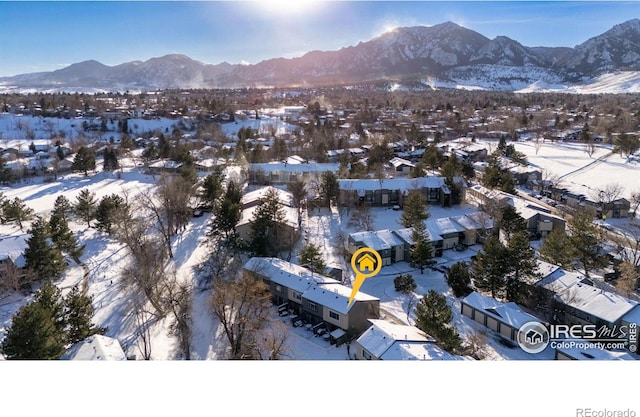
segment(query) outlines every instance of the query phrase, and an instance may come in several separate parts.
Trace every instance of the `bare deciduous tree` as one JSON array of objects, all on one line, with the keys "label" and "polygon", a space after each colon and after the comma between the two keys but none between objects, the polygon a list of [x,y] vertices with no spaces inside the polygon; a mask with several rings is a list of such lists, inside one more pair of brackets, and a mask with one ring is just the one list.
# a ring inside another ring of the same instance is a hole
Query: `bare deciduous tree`
[{"label": "bare deciduous tree", "polygon": [[601,187],[595,189],[592,194],[592,198],[601,205],[602,213],[604,216],[606,213],[611,207],[612,203],[620,197],[623,191],[623,187],[618,183],[611,183]]},{"label": "bare deciduous tree", "polygon": [[288,338],[289,330],[286,324],[279,321],[270,321],[269,325],[264,329],[256,339],[256,343],[255,350],[257,358],[263,360],[278,360],[289,356],[291,348],[288,342]]},{"label": "bare deciduous tree", "polygon": [[158,186],[155,193],[142,192],[138,196],[138,201],[139,205],[150,212],[155,220],[155,227],[163,238],[170,258],[173,258],[173,253],[171,245],[171,240],[177,233],[185,228],[188,223],[192,213],[189,204],[192,198],[195,194],[195,187],[188,181],[180,176],[174,176],[162,175],[158,182]]},{"label": "bare deciduous tree", "polygon": [[167,310],[171,311],[174,320],[170,325],[170,332],[178,338],[182,354],[185,360],[191,360],[191,347],[192,319],[191,310],[193,297],[193,293],[191,283],[185,281],[179,282],[174,272],[171,279],[166,282],[166,289],[164,302]]},{"label": "bare deciduous tree", "polygon": [[373,231],[374,216],[370,208],[366,203],[360,206],[353,212],[349,221],[349,226],[357,228],[361,230],[369,231]]},{"label": "bare deciduous tree", "polygon": [[219,321],[229,346],[229,359],[250,359],[255,358],[256,338],[267,322],[272,304],[268,290],[264,284],[243,273],[239,278],[229,281],[220,280],[215,282],[213,288],[213,294],[210,304],[213,314]]}]

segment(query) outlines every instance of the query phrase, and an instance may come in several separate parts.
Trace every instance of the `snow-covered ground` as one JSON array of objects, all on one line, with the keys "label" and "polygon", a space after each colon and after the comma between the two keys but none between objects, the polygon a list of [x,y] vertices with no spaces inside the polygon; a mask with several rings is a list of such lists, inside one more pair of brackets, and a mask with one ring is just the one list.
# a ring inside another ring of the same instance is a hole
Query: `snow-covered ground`
[{"label": "snow-covered ground", "polygon": [[[89,293],[95,297],[95,324],[109,328],[106,334],[119,339],[130,355],[141,355],[136,345],[133,321],[128,312],[127,301],[120,288],[119,272],[128,260],[125,248],[115,240],[81,223],[73,222],[69,225],[86,247],[82,260],[89,268]],[[546,142],[536,151],[534,142],[516,142],[516,149],[525,153],[533,165],[543,168],[562,177],[567,186],[594,188],[612,182],[619,182],[627,194],[638,189],[636,164],[611,153],[609,148],[600,146],[590,158],[580,145],[558,142]],[[152,187],[156,179],[139,171],[134,161],[127,161],[121,175],[99,172],[86,177],[80,174],[66,175],[54,182],[46,183],[36,179],[0,188],[0,192],[9,198],[19,197],[38,213],[45,214],[50,211],[57,196],[63,194],[71,200],[85,187],[94,192],[98,198],[108,194],[137,193]],[[413,324],[413,312],[407,313],[409,298],[396,293],[393,287],[393,279],[398,273],[411,272],[418,285],[415,294],[416,299],[432,288],[446,295],[454,312],[454,322],[463,336],[485,330],[461,315],[459,301],[451,294],[442,273],[428,269],[422,274],[404,262],[385,267],[378,276],[366,280],[361,290],[381,299],[382,315],[387,319],[409,324]],[[347,215],[336,210],[322,209],[304,216],[303,223],[306,239],[321,246],[327,264],[341,267],[352,280],[353,274],[337,248],[339,231],[345,235],[356,230],[349,228]],[[195,281],[194,269],[207,255],[206,232],[209,214],[192,220],[187,229],[174,240],[174,263],[178,276],[182,279]],[[193,306],[194,326],[192,345],[194,359],[216,359],[219,355],[219,344],[216,340],[217,327],[208,309],[208,292],[196,293]],[[291,358],[339,360],[347,358],[345,347],[335,347],[301,329],[291,328],[290,344]],[[167,322],[159,322],[153,329],[152,357],[156,359],[171,359],[176,357],[176,346],[174,338],[168,335]],[[12,295],[0,299],[0,340],[13,314],[30,299],[21,295]],[[490,336],[485,354],[491,359],[533,359],[519,349],[509,349]],[[377,207],[374,211],[374,229],[400,229],[399,218],[401,212]],[[65,292],[82,280],[82,269],[72,263],[60,284]],[[446,251],[442,257],[437,259],[438,264],[450,264],[474,255],[480,247],[473,247],[464,252]],[[470,206],[444,208],[430,207],[431,218],[437,218],[463,214],[475,210]],[[266,115],[257,120],[249,118],[237,124],[227,124],[230,133],[247,123],[253,126],[268,122],[270,116]],[[17,226],[0,225],[0,235],[18,234]],[[0,129],[12,123],[6,115],[0,115]],[[552,353],[545,351],[535,359],[552,359]],[[44,130],[33,130],[43,134]]]}]

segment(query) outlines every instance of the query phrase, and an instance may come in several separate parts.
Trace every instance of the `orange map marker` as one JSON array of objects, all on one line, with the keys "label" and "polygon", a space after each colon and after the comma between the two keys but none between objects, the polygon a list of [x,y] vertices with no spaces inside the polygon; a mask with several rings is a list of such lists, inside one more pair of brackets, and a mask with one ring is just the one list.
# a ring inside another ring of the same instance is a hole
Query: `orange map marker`
[{"label": "orange map marker", "polygon": [[348,303],[349,307],[352,303],[356,295],[366,278],[370,278],[376,275],[381,270],[382,264],[382,260],[380,255],[376,250],[366,247],[357,250],[352,256],[351,263],[352,268],[356,275],[355,281],[352,290]]}]

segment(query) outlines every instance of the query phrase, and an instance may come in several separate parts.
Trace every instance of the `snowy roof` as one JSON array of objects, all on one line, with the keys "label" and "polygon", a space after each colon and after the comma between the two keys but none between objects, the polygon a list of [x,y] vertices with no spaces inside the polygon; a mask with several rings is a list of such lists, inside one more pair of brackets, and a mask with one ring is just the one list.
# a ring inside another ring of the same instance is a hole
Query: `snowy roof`
[{"label": "snowy roof", "polygon": [[473,212],[475,213],[463,214],[465,215],[451,217],[452,220],[461,226],[466,230],[475,230],[490,229],[494,227],[494,219],[486,213],[482,212]]},{"label": "snowy roof", "polygon": [[0,261],[7,259],[10,259],[17,268],[24,268],[26,265],[26,261],[24,257],[24,250],[28,247],[27,240],[30,236],[29,234],[0,236]]},{"label": "snowy roof", "polygon": [[63,360],[126,360],[126,357],[122,348],[118,340],[113,338],[108,337],[101,335],[93,335],[86,339],[75,344],[67,350],[60,359]]},{"label": "snowy roof", "polygon": [[463,360],[468,358],[453,355],[447,352],[434,343],[432,342],[413,342],[397,341],[379,358],[383,360]]},{"label": "snowy roof", "polygon": [[379,358],[391,347],[396,340],[416,342],[426,342],[430,340],[424,333],[414,326],[400,325],[388,322],[384,320],[373,319],[369,319],[372,325],[357,339],[358,343],[369,352]]},{"label": "snowy roof", "polygon": [[518,329],[527,322],[534,321],[540,321],[535,317],[522,311],[518,305],[512,302],[506,303],[501,302],[477,292],[473,292],[466,297],[461,301],[467,304],[478,310],[480,310],[501,322],[506,324],[516,329]]},{"label": "snowy roof", "polygon": [[338,284],[338,281],[324,276],[320,274],[314,273],[310,270],[301,266],[283,260],[279,258],[253,257],[244,264],[243,269],[252,271],[268,278],[273,282],[284,286],[298,292],[303,293],[313,285],[324,283]]},{"label": "snowy roof", "polygon": [[149,165],[150,168],[171,169],[176,169],[183,165],[184,164],[171,160],[166,159],[162,159],[150,164]]},{"label": "snowy roof", "polygon": [[562,219],[555,215],[551,214],[550,210],[533,204],[528,201],[517,197],[513,197],[508,200],[508,204],[512,206],[516,209],[517,213],[526,220],[533,218],[540,214],[551,218]]},{"label": "snowy roof", "polygon": [[[413,245],[415,243],[412,236],[413,232],[413,228],[405,228],[401,229],[394,230],[394,232],[397,236],[409,245]],[[427,240],[430,242],[435,242],[443,240],[441,236],[437,233],[440,231],[434,229],[433,227],[430,229],[428,224],[426,229],[427,235]]]},{"label": "snowy roof", "polygon": [[595,344],[583,339],[565,339],[556,343],[556,350],[569,356],[577,360],[636,360],[629,352],[612,351],[600,348]]},{"label": "snowy roof", "polygon": [[300,173],[309,172],[317,172],[322,173],[326,171],[337,172],[340,168],[340,164],[336,163],[316,163],[312,164],[308,163],[300,163],[296,164],[278,162],[274,163],[253,163],[249,164],[249,171],[278,172],[283,171]]},{"label": "snowy roof", "polygon": [[386,229],[385,230],[375,231],[369,231],[357,232],[350,234],[351,239],[377,251],[387,250],[395,246],[400,246],[405,243],[396,235],[394,235],[390,230]]},{"label": "snowy roof", "polygon": [[553,292],[563,303],[576,309],[609,322],[614,323],[635,308],[638,303],[614,293],[595,287],[592,282],[577,272],[568,272],[558,267],[558,269],[541,280],[536,284]]},{"label": "snowy roof", "polygon": [[418,178],[401,178],[373,179],[339,179],[338,183],[340,190],[355,190],[370,191],[386,189],[387,190],[398,190],[404,193],[414,190],[425,188],[440,188],[445,185],[443,177],[420,177]]},{"label": "snowy roof", "polygon": [[[284,224],[288,225],[296,230],[298,228],[297,215],[297,210],[291,207],[285,206],[284,205],[280,207],[284,213]],[[241,217],[236,226],[242,226],[248,224],[253,221],[255,211],[260,207],[258,205],[242,210]]]},{"label": "snowy roof", "polygon": [[440,235],[450,234],[464,232],[466,229],[456,222],[450,218],[446,217],[445,218],[433,219],[427,219],[425,223],[429,226],[432,226],[432,230],[438,230]]},{"label": "snowy roof", "polygon": [[338,283],[334,284],[327,283],[325,284],[313,285],[306,291],[301,296],[308,300],[324,306],[336,312],[343,314],[347,314],[354,304],[359,301],[379,301],[379,298],[370,295],[359,291],[356,294],[354,300],[355,302],[350,305],[348,303],[352,290],[353,289]]},{"label": "snowy roof", "polygon": [[384,320],[372,319],[368,319],[372,324],[357,340],[360,345],[374,356],[383,360],[453,360],[461,358],[448,353],[434,343],[433,339],[426,335],[415,326],[401,325],[395,324]]},{"label": "snowy roof", "polygon": [[407,160],[399,157],[394,157],[388,162],[392,165],[397,168],[398,167],[404,165],[411,167],[415,167],[415,164],[410,161]]},{"label": "snowy roof", "polygon": [[[273,282],[302,293],[302,297],[308,300],[324,306],[341,314],[346,314],[354,304],[347,306],[352,289],[343,285],[339,281],[318,274],[314,274],[309,270],[301,266],[276,258],[265,258],[255,257],[246,262],[243,269],[255,272],[268,278]],[[375,301],[380,299],[359,291],[355,295],[355,301]]]},{"label": "snowy roof", "polygon": [[293,155],[286,158],[286,163],[289,164],[298,164],[307,163],[307,160],[302,157],[298,155]]},{"label": "snowy roof", "polygon": [[276,193],[280,202],[286,206],[293,207],[293,196],[291,193],[272,186],[266,186],[247,193],[242,196],[241,203],[244,206],[256,201],[263,201],[268,192],[271,191]]}]

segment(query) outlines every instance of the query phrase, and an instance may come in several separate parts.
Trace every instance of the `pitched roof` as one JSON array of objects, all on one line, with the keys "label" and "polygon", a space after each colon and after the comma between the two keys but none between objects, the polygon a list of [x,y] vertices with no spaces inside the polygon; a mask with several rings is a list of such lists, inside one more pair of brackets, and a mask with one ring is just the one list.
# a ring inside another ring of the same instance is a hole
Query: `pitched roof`
[{"label": "pitched roof", "polygon": [[26,260],[24,256],[24,252],[28,246],[27,241],[31,234],[22,234],[20,235],[16,235],[0,236],[0,261],[6,259],[10,259],[16,267],[21,268],[26,267]]},{"label": "pitched roof", "polygon": [[86,339],[75,344],[67,350],[60,359],[63,360],[126,360],[126,357],[122,348],[118,340],[113,338],[108,337],[101,335],[93,335]]},{"label": "pitched roof", "polygon": [[484,295],[477,292],[473,292],[466,297],[461,301],[464,303],[491,316],[499,321],[508,325],[513,328],[518,329],[527,322],[534,321],[539,321],[537,318],[521,310],[519,306],[513,302],[503,303],[490,297]]},{"label": "pitched roof", "polygon": [[568,272],[560,268],[555,271],[536,283],[536,284],[553,292],[558,299],[565,304],[590,315],[604,320],[611,323],[616,322],[636,307],[638,303],[615,293],[596,287],[594,282],[576,272]]},{"label": "pitched roof", "polygon": [[253,191],[248,192],[242,196],[241,200],[241,204],[244,206],[252,203],[258,201],[264,201],[264,200],[268,192],[275,192],[278,197],[278,200],[284,205],[290,207],[294,207],[293,200],[293,196],[290,192],[271,186],[265,186],[257,189]]},{"label": "pitched roof", "polygon": [[370,353],[378,358],[385,360],[443,360],[462,359],[448,353],[434,343],[434,339],[424,333],[414,326],[402,325],[395,324],[384,320],[373,319],[369,319],[372,325],[357,339],[357,342]]},{"label": "pitched roof", "polygon": [[[253,257],[242,268],[254,272],[276,283],[301,293],[303,298],[324,306],[342,314],[347,314],[355,303],[348,306],[348,301],[351,294],[352,288],[343,285],[337,280],[313,273],[309,270],[301,266],[287,262],[277,258],[265,258]],[[358,291],[355,297],[355,301],[374,301],[379,299],[368,294]]]}]

